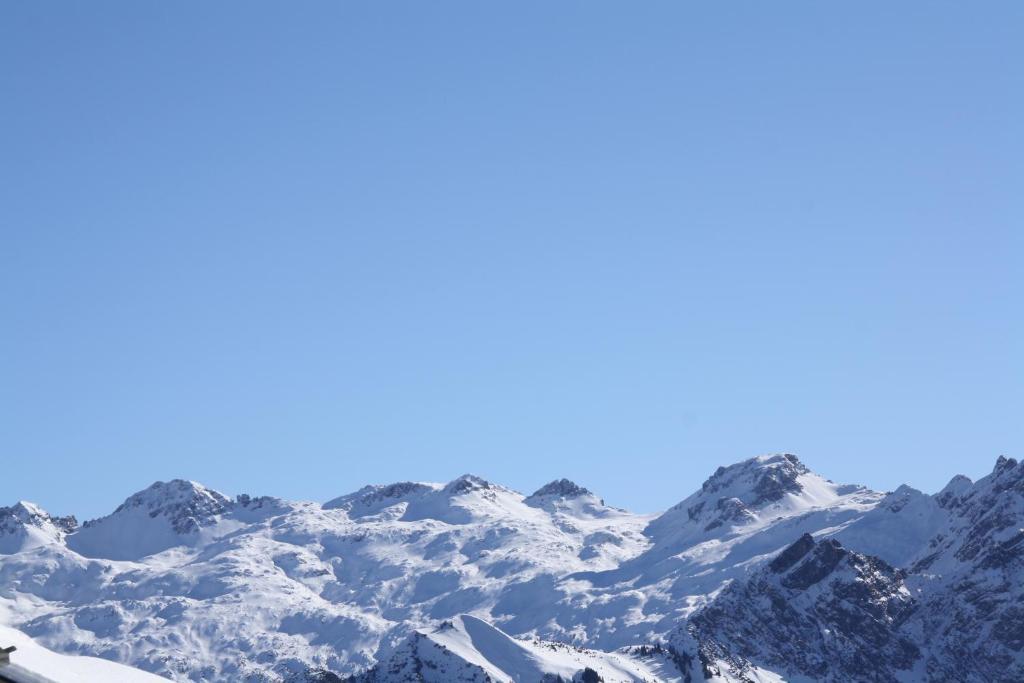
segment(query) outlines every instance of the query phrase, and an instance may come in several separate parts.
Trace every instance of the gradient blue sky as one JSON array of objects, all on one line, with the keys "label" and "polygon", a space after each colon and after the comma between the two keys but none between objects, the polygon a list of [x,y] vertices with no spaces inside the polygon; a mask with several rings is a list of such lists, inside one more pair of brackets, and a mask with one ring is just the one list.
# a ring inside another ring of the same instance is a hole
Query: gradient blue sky
[{"label": "gradient blue sky", "polygon": [[982,476],[998,456],[1024,453],[1024,3],[336,2],[8,2],[0,10],[0,412],[0,500],[33,499],[55,512],[97,517],[156,479],[193,478],[223,491],[323,500],[372,482],[450,479],[468,470],[525,491],[567,475],[622,506],[647,511],[668,507],[693,491],[716,466],[766,452],[793,451],[826,477],[888,489],[905,482],[931,492],[957,472]]}]

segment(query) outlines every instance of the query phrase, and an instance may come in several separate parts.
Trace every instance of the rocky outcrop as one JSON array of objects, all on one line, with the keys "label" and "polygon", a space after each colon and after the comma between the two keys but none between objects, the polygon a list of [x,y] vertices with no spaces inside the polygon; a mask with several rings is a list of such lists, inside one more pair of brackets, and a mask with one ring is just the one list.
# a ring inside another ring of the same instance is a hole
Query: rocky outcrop
[{"label": "rocky outcrop", "polygon": [[804,535],[748,580],[734,583],[684,626],[690,636],[697,640],[703,660],[723,662],[730,675],[742,678],[753,666],[822,681],[890,681],[899,673],[912,670],[921,653],[915,642],[900,629],[917,607],[905,585],[903,573],[879,559],[852,552],[833,539],[815,540],[809,535]]}]

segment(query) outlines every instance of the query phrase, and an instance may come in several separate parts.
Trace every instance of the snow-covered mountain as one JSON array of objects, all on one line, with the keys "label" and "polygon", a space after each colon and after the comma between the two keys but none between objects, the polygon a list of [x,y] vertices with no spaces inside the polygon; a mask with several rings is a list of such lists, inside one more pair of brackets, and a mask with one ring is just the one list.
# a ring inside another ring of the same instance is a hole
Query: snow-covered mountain
[{"label": "snow-covered mountain", "polygon": [[808,470],[795,456],[774,454],[719,468],[699,490],[659,516],[637,515],[605,505],[600,497],[570,480],[554,481],[528,496],[468,474],[445,484],[407,482],[367,487],[322,504],[243,495],[232,498],[189,481],[160,482],[132,496],[106,517],[77,526],[73,519],[54,519],[30,503],[0,509],[0,618],[56,650],[124,662],[178,680],[234,681],[405,680],[533,680],[535,674],[568,680],[594,673],[608,680],[790,680],[850,680],[853,671],[881,680],[1024,680],[1021,553],[1024,542],[1024,466],[1002,458],[991,475],[975,483],[959,476],[934,497],[903,487],[887,494],[832,482]]}]

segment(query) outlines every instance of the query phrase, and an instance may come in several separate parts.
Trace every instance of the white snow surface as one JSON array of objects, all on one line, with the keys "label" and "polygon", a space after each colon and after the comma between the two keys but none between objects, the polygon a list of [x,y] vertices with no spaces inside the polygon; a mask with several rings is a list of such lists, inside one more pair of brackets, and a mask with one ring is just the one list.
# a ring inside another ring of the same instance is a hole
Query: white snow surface
[{"label": "white snow surface", "polygon": [[35,681],[42,683],[156,683],[167,679],[116,663],[91,657],[75,657],[58,654],[36,644],[30,637],[12,628],[0,626],[0,648],[13,646],[17,648],[11,655],[11,664],[0,664],[0,674],[28,682]]}]

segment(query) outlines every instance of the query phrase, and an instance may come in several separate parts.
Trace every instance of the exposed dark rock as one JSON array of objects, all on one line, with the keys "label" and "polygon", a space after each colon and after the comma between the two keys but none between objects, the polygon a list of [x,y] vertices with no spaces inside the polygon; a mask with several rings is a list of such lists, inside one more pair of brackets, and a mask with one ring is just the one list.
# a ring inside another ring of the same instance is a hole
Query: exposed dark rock
[{"label": "exposed dark rock", "polygon": [[815,547],[815,543],[813,537],[809,534],[803,534],[798,540],[788,547],[773,560],[769,566],[772,571],[776,573],[781,573],[789,569]]},{"label": "exposed dark rock", "polygon": [[689,634],[697,639],[706,662],[725,661],[733,675],[743,678],[752,666],[824,680],[890,681],[894,671],[909,671],[921,654],[917,646],[897,628],[916,607],[903,585],[903,575],[879,559],[853,553],[831,538],[816,542],[805,534],[749,580],[733,584],[689,622]]}]

